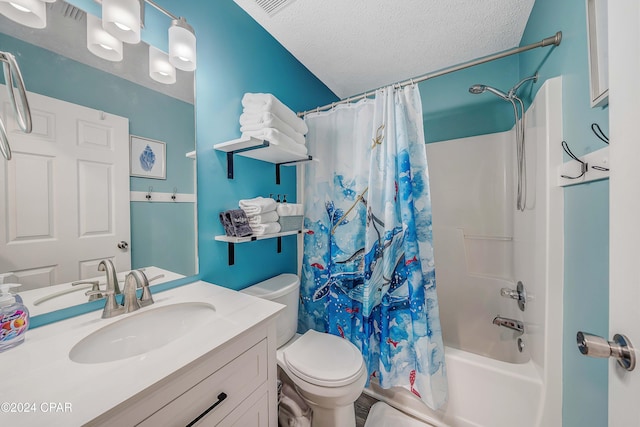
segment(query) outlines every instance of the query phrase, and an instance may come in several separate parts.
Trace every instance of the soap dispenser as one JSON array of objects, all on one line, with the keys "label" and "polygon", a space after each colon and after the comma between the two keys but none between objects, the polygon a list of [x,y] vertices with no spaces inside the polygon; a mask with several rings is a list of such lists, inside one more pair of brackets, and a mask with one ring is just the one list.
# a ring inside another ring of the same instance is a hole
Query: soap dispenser
[{"label": "soap dispenser", "polygon": [[25,334],[29,326],[29,312],[19,296],[11,293],[10,288],[20,286],[19,284],[2,284],[0,287],[0,352],[10,349],[24,342]]}]

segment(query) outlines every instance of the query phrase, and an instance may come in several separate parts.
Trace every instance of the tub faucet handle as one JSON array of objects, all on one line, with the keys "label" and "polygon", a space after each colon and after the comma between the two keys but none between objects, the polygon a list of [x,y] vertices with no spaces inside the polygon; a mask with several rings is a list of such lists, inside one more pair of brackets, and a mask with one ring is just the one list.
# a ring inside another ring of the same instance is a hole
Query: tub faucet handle
[{"label": "tub faucet handle", "polygon": [[517,287],[515,290],[508,288],[502,288],[500,292],[501,297],[510,298],[518,301],[518,305],[521,311],[525,311],[526,297],[526,292],[523,283],[518,280]]}]

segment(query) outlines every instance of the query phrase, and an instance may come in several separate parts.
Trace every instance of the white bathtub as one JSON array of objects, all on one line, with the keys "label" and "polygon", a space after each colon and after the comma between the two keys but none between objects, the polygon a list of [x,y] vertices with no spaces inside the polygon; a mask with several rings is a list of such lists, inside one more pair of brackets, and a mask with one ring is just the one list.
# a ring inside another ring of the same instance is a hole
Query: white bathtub
[{"label": "white bathtub", "polygon": [[543,384],[532,361],[526,363],[516,364],[504,362],[462,351],[454,348],[446,347],[445,351],[449,386],[449,399],[447,404],[438,411],[433,411],[406,389],[396,388],[385,390],[373,383],[364,392],[409,414],[436,427],[532,427],[540,425],[541,410],[543,393]]}]

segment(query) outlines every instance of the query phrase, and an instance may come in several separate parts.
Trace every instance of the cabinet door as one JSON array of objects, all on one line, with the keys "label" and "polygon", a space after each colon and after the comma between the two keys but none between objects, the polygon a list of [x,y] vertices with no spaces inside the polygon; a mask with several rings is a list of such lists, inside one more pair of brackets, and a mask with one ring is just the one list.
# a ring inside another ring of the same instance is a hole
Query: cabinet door
[{"label": "cabinet door", "polygon": [[206,413],[196,425],[216,425],[236,408],[243,407],[247,396],[251,395],[258,389],[267,385],[267,342],[265,339],[238,356],[214,373],[200,382],[137,425],[145,427],[155,427],[167,425],[188,425],[201,414]]},{"label": "cabinet door", "polygon": [[[223,427],[245,427],[249,426],[256,427],[267,427],[269,422],[269,395],[265,388],[261,387],[244,402],[227,416],[218,426]],[[198,425],[206,426],[209,424],[203,423]]]}]

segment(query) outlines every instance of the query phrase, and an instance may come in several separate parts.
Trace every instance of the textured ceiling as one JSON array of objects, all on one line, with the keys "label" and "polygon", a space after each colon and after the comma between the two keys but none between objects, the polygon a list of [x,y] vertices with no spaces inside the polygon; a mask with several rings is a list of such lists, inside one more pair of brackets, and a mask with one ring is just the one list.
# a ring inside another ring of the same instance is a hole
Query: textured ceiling
[{"label": "textured ceiling", "polygon": [[535,0],[291,0],[282,5],[271,16],[253,0],[233,0],[239,5],[313,73],[342,99],[392,83],[414,77],[490,54],[518,46]]}]

